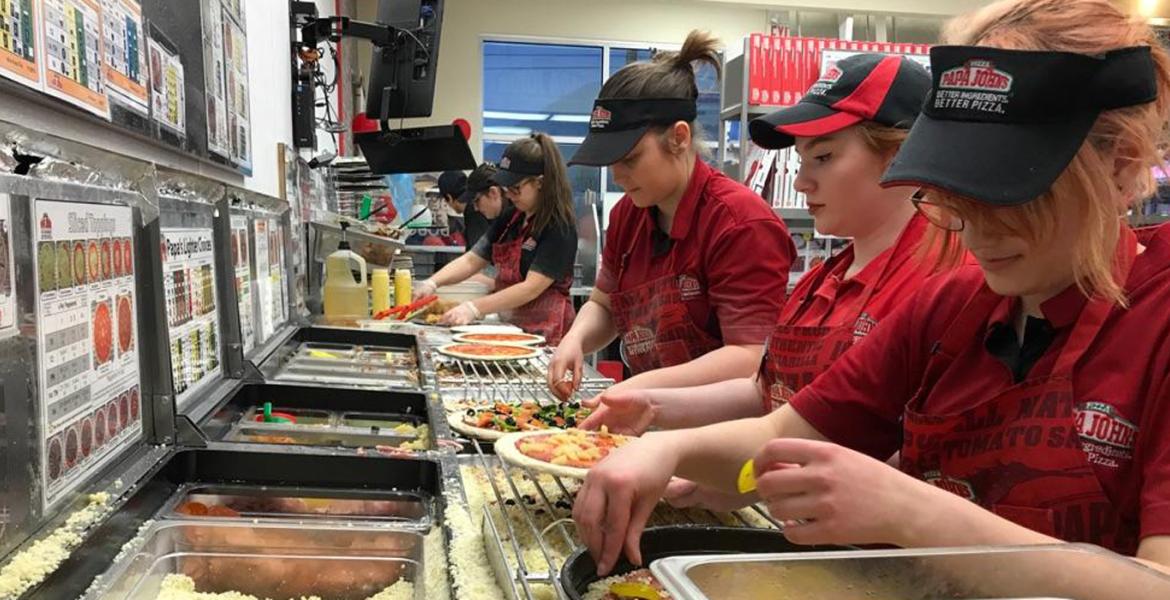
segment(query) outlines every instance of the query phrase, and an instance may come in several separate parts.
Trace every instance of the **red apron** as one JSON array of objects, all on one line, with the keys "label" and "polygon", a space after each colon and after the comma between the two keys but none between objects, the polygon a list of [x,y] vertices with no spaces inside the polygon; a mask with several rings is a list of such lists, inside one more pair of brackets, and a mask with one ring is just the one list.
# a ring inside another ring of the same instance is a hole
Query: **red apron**
[{"label": "red apron", "polygon": [[[959,350],[981,336],[989,316],[1002,298],[983,285],[974,293],[936,346],[925,370],[922,384],[904,412],[904,440],[901,452],[902,471],[971,500],[1002,517],[1033,530],[1067,541],[1093,543],[1130,556],[1138,547],[1138,522],[1123,517],[1119,508],[1104,492],[1080,442],[1078,416],[1083,401],[1077,397],[1071,374],[1114,306],[1095,297],[1087,302],[1060,353],[1051,374],[1023,381],[958,414],[932,415],[919,413],[935,384]],[[1122,281],[1127,277],[1135,255],[1136,237],[1126,227],[1119,243]]]},{"label": "red apron", "polygon": [[[634,374],[665,367],[683,364],[723,346],[723,342],[695,323],[690,315],[687,302],[700,302],[706,314],[710,309],[697,264],[688,264],[679,269],[676,260],[678,253],[677,243],[669,252],[667,274],[623,291],[622,280],[629,258],[629,253],[623,255],[617,276],[617,290],[609,295],[612,316],[621,338],[622,359]],[[639,227],[631,246],[635,247],[645,228]]]},{"label": "red apron", "polygon": [[805,312],[818,291],[831,274],[825,263],[804,295],[799,298],[800,306],[790,320],[778,324],[768,338],[757,377],[761,388],[765,413],[775,410],[788,402],[798,391],[824,372],[859,339],[868,333],[868,327],[861,323],[861,318],[876,290],[884,284],[898,258],[913,250],[910,246],[920,240],[920,235],[909,235],[914,223],[908,223],[890,251],[883,257],[879,274],[865,289],[858,305],[857,313],[843,324],[836,326],[799,326],[787,324],[797,320]]},{"label": "red apron", "polygon": [[[568,292],[571,282],[571,273],[565,281],[555,282],[543,291],[537,298],[522,306],[512,310],[508,316],[508,320],[528,332],[544,336],[548,344],[555,346],[571,325],[575,314]],[[496,241],[492,246],[492,261],[496,268],[495,291],[503,290],[524,280],[521,270],[522,247],[531,232],[531,224],[525,224],[517,238],[509,242]],[[518,219],[524,218],[524,213],[516,211],[503,232],[510,230]]]}]

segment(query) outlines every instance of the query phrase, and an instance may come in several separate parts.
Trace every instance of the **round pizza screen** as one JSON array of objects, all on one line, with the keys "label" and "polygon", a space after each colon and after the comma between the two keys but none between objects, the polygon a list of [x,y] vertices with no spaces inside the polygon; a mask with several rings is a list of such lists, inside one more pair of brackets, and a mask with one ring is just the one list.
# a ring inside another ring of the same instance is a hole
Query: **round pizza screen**
[{"label": "round pizza screen", "polygon": [[523,454],[531,458],[552,464],[588,469],[595,465],[615,449],[626,444],[631,439],[621,435],[580,430],[570,430],[562,432],[530,436],[517,441],[517,449]]}]

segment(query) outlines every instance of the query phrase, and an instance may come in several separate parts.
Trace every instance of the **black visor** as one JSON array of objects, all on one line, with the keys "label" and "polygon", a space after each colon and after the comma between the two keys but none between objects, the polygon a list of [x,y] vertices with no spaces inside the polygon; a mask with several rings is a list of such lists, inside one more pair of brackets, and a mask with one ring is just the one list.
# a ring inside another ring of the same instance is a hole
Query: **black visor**
[{"label": "black visor", "polygon": [[616,163],[629,153],[647,130],[656,125],[669,125],[679,121],[692,122],[697,116],[696,100],[692,99],[664,98],[633,99],[623,98],[596,99],[590,118],[590,131],[568,164],[573,165],[606,166]]},{"label": "black visor", "polygon": [[992,205],[1009,206],[1027,203],[1046,193],[1076,155],[1101,111],[1148,103],[1156,98],[1156,80],[1149,46],[1125,48],[1097,56],[1072,53],[1009,50],[970,46],[942,46],[931,49],[933,85],[922,113],[882,180],[883,186],[914,185],[934,188]]}]

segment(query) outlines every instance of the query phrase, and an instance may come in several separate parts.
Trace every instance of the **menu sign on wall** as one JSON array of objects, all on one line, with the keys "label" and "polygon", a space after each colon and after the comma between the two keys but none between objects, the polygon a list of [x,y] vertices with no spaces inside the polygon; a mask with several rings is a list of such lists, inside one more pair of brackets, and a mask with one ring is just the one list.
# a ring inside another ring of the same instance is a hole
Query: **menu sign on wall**
[{"label": "menu sign on wall", "polygon": [[102,17],[104,40],[104,74],[109,92],[140,112],[146,114],[148,101],[146,52],[141,3],[137,0],[102,0]]},{"label": "menu sign on wall", "polygon": [[212,229],[167,228],[162,230],[163,285],[169,331],[172,378],[177,402],[182,402],[203,380],[210,380],[220,372],[220,335],[216,305],[213,234]]},{"label": "menu sign on wall", "polygon": [[14,268],[11,231],[10,204],[10,197],[6,194],[0,194],[0,339],[15,333],[16,302],[14,290]]},{"label": "menu sign on wall", "polygon": [[132,236],[132,211],[127,207],[37,200],[34,208],[38,373],[40,401],[39,424],[42,496],[45,509],[60,501],[125,446],[137,439],[142,432],[140,402]]},{"label": "menu sign on wall", "polygon": [[254,313],[252,298],[252,282],[251,278],[247,218],[241,215],[231,215],[231,237],[232,255],[235,275],[234,279],[239,310],[241,335],[243,339],[243,350],[245,354],[249,352],[255,344]]},{"label": "menu sign on wall", "polygon": [[35,89],[41,89],[40,60],[40,46],[37,38],[39,26],[39,5],[31,0],[10,0],[0,3],[0,22],[5,24],[4,35],[0,35],[0,74]]},{"label": "menu sign on wall", "polygon": [[106,119],[110,118],[109,104],[102,66],[103,43],[101,18],[102,8],[96,0],[42,0],[43,20],[42,37],[46,60],[42,62],[45,91],[50,94],[96,114]]}]

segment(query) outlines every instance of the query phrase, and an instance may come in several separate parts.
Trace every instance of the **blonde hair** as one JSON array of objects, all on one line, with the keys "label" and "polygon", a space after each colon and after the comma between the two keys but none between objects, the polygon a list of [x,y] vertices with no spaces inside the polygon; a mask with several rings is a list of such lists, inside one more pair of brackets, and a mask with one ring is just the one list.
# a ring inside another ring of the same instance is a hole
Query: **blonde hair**
[{"label": "blonde hair", "polygon": [[867,147],[884,159],[887,164],[901,147],[909,133],[908,129],[882,125],[872,121],[861,121],[856,127]]},{"label": "blonde hair", "polygon": [[[693,63],[709,63],[715,68],[717,76],[721,76],[720,40],[708,32],[694,30],[689,33],[679,52],[662,51],[656,52],[650,61],[640,61],[626,65],[606,81],[598,94],[598,98],[666,98],[697,99],[699,94]],[[692,148],[702,156],[705,152],[703,131],[696,121],[689,123],[692,134]],[[666,126],[658,126],[652,129],[661,135],[660,139],[667,150],[671,150],[666,133],[670,129]]]},{"label": "blonde hair", "polygon": [[[951,21],[943,31],[944,43],[1025,50],[1060,51],[1099,55],[1115,49],[1134,46],[1150,46],[1157,79],[1157,98],[1151,103],[1101,112],[1078,153],[1046,193],[1023,206],[989,209],[986,205],[942,192],[927,192],[930,199],[952,209],[977,228],[1019,236],[1031,242],[1043,241],[1054,230],[1059,210],[1079,215],[1079,236],[1071,253],[1076,284],[1086,295],[1095,295],[1125,306],[1124,282],[1116,279],[1115,258],[1120,219],[1128,208],[1151,194],[1155,185],[1149,168],[1160,164],[1170,106],[1170,58],[1146,23],[1125,15],[1109,0],[1003,0]],[[957,234],[936,232],[932,237],[942,267],[961,263],[964,251]],[[1137,170],[1132,188],[1118,187],[1114,178],[1118,162],[1124,163],[1123,172]]]}]

